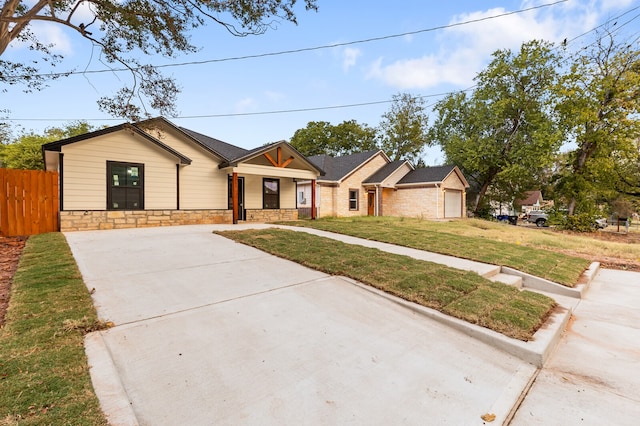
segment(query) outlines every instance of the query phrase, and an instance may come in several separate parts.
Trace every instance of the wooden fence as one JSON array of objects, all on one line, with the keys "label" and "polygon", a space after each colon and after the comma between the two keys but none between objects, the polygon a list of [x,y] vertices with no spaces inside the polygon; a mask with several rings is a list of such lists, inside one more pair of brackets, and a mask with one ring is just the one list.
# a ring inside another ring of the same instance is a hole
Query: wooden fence
[{"label": "wooden fence", "polygon": [[33,170],[0,169],[0,236],[23,236],[55,231],[59,231],[59,207],[58,184],[58,173]]}]

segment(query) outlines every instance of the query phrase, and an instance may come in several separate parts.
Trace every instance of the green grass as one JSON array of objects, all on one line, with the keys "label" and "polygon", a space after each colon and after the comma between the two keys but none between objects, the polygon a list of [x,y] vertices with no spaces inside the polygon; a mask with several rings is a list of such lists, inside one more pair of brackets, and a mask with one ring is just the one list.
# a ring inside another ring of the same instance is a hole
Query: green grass
[{"label": "green grass", "polygon": [[100,326],[92,302],[64,237],[60,232],[29,237],[13,280],[10,303],[5,324],[0,331],[0,424],[49,425],[107,425],[93,390],[83,344],[83,334]]},{"label": "green grass", "polygon": [[527,291],[521,291],[503,284],[491,282],[475,273],[462,271],[436,264],[360,246],[346,244],[335,240],[316,236],[306,233],[277,229],[218,232],[223,236],[329,274],[346,276],[410,301],[435,309],[447,314],[524,341],[530,340],[535,332],[544,322],[556,304],[551,298]]},{"label": "green grass", "polygon": [[[584,270],[589,266],[589,260],[537,247],[523,245],[519,240],[502,241],[500,236],[510,233],[521,232],[517,227],[472,221],[434,222],[414,219],[386,217],[359,217],[357,218],[335,218],[310,221],[287,222],[287,224],[307,227],[424,250],[501,266],[507,266],[570,287],[575,286]],[[501,228],[501,233],[491,232]],[[485,230],[487,235],[481,235]],[[537,230],[526,230],[532,232]]]}]

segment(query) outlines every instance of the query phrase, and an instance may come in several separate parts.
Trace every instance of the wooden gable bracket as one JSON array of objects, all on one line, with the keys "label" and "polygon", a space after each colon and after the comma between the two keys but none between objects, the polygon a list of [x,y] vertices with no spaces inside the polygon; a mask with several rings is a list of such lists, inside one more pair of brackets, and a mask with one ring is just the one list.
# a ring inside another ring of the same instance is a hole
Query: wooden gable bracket
[{"label": "wooden gable bracket", "polygon": [[282,148],[278,146],[277,151],[277,161],[276,161],[272,158],[268,152],[263,154],[265,157],[274,167],[283,168],[287,167],[294,159],[294,157],[293,156],[289,157],[286,161],[282,162]]}]

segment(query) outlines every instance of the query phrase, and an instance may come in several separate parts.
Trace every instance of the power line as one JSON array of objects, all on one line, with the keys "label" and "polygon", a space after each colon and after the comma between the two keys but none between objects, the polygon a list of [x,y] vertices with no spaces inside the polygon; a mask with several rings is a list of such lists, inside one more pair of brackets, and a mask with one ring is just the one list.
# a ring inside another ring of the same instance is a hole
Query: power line
[{"label": "power line", "polygon": [[[185,119],[218,118],[237,117],[271,115],[350,108],[360,107],[392,103],[394,100],[382,100],[358,103],[313,107],[266,111],[239,113],[213,114],[178,116],[171,118],[176,120]],[[471,23],[539,8],[551,6],[569,0],[562,0],[557,2],[512,12],[451,25],[422,30],[396,35],[387,36],[320,47],[302,49],[298,51],[311,50],[361,43],[423,32]],[[640,9],[639,5],[615,17],[609,19],[603,23],[583,33],[568,40],[567,43],[571,43],[603,27],[612,22],[615,22],[626,15],[636,10]],[[2,118],[2,121],[21,121],[30,122],[55,121],[66,122],[80,119],[58,118],[7,118]],[[415,98],[422,99],[432,98],[445,96],[457,93],[467,92],[472,90],[478,85],[474,85],[465,89],[441,93],[414,96]],[[239,59],[244,59],[252,57],[271,56],[278,54],[293,53],[297,51],[283,51],[283,52],[263,54],[244,57],[239,57]],[[81,119],[87,121],[114,121],[121,122],[122,118],[90,118],[92,119]],[[638,18],[640,15],[636,15],[616,28],[616,32],[623,26]],[[229,60],[235,60],[231,58],[208,61],[209,62],[217,62]],[[187,64],[175,64],[175,66],[189,65]]]},{"label": "power line", "polygon": [[[169,117],[173,119],[190,119],[213,118],[221,118],[251,116],[269,115],[315,111],[350,108],[392,103],[394,100],[381,100],[379,101],[374,101],[358,103],[328,106],[266,111],[256,112],[218,114],[193,115]],[[3,121],[73,121],[78,119],[58,118],[7,118]],[[469,88],[451,92],[414,96],[414,98],[420,99],[424,99],[445,96],[455,93],[465,92],[473,90],[476,86],[475,85]],[[121,118],[93,118],[89,119],[81,119],[84,121],[115,121],[122,122]]]},{"label": "power line", "polygon": [[[490,20],[553,6],[570,0],[559,0],[554,2],[540,5],[518,10],[476,19],[407,32],[339,43],[272,52],[232,57],[177,63],[157,65],[151,66],[157,69],[164,68],[177,67],[234,61],[260,58],[284,55],[307,52],[373,42],[403,37],[446,29]],[[81,75],[115,72],[132,71],[128,68],[112,68],[108,69],[76,71],[16,76],[12,79],[18,79],[30,77],[47,77],[52,78],[73,75]]]}]

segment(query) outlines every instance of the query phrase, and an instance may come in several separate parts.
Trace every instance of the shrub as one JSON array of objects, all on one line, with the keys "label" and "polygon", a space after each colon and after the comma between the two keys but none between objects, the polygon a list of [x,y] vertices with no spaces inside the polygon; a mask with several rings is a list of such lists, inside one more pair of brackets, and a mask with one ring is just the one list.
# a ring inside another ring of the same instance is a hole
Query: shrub
[{"label": "shrub", "polygon": [[558,225],[558,228],[565,230],[580,232],[593,232],[597,229],[595,225],[596,221],[596,216],[590,213],[581,213],[570,216],[565,216]]}]

